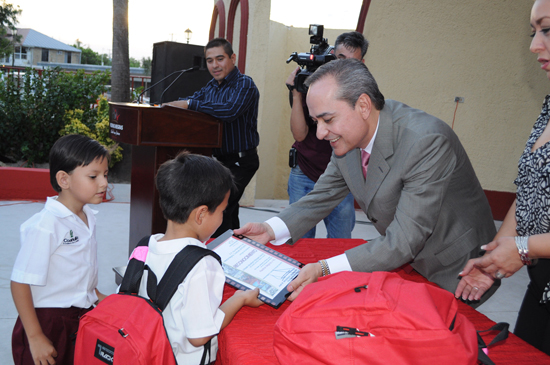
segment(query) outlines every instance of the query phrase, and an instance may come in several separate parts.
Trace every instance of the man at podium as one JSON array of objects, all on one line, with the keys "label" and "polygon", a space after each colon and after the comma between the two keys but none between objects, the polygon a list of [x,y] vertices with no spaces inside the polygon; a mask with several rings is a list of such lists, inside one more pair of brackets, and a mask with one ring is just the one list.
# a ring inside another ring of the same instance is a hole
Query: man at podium
[{"label": "man at podium", "polygon": [[213,156],[232,171],[237,189],[231,193],[227,207],[224,213],[223,222],[212,237],[216,237],[227,230],[239,228],[239,201],[246,187],[259,167],[259,158],[257,152],[257,147],[259,143],[259,135],[257,131],[257,122],[259,98],[259,92],[253,80],[248,76],[241,74],[235,64],[236,58],[231,45],[225,38],[214,38],[205,47],[205,56],[208,69],[213,78],[207,85],[189,97],[185,97],[167,104],[209,114],[223,122],[223,134],[222,147],[213,150]]}]

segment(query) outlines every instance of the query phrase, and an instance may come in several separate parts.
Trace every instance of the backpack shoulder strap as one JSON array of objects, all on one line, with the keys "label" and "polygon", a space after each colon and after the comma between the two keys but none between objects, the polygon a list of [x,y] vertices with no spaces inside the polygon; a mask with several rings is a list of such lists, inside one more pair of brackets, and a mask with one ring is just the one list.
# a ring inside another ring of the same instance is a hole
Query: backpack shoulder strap
[{"label": "backpack shoulder strap", "polygon": [[[487,330],[477,331],[478,345],[478,360],[481,364],[488,365],[494,365],[494,362],[490,359],[485,351],[488,347],[493,345],[508,338],[509,330],[509,324],[505,322],[499,322]],[[492,341],[487,345],[480,335],[480,333],[487,332],[491,331],[499,331]]]},{"label": "backpack shoulder strap", "polygon": [[[122,280],[121,285],[119,291],[121,293],[136,293],[139,291],[139,287],[144,270],[145,266],[145,262],[132,258],[129,262],[126,268],[124,276]],[[144,246],[147,247],[149,242],[150,236],[144,236],[139,242],[136,247]]]},{"label": "backpack shoulder strap", "polygon": [[214,251],[194,245],[188,245],[177,254],[163,276],[158,286],[156,302],[157,306],[163,311],[166,307],[179,286],[188,274],[202,258],[209,255],[213,257],[221,264],[221,259]]}]

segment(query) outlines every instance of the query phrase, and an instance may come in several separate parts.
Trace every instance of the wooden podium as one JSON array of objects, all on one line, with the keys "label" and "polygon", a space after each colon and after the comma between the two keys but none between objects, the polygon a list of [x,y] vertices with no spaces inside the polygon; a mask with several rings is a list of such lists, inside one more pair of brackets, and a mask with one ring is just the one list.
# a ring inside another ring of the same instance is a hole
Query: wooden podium
[{"label": "wooden podium", "polygon": [[159,107],[140,104],[110,102],[110,136],[115,141],[133,145],[132,150],[130,226],[129,249],[129,255],[140,239],[146,235],[165,232],[166,222],[160,208],[154,179],[159,166],[167,160],[175,157],[180,150],[186,149],[194,153],[211,156],[213,148],[220,148],[222,144],[222,123],[211,116],[203,113],[166,105]]}]

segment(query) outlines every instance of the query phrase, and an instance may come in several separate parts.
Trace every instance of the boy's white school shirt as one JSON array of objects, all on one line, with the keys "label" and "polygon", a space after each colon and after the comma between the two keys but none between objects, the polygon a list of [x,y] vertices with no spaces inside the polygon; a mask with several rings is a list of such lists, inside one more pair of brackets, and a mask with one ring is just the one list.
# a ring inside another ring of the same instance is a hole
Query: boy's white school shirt
[{"label": "boy's white school shirt", "polygon": [[58,201],[57,196],[47,198],[44,208],[22,224],[20,228],[20,236],[21,246],[12,271],[11,280],[20,283],[30,284],[35,308],[49,307],[62,308],[75,307],[88,308],[98,300],[94,290],[98,282],[97,243],[95,235],[96,220],[95,216],[97,212],[85,205],[83,209],[88,221],[88,227],[79,217]]},{"label": "boy's white school shirt", "polygon": [[[193,347],[187,338],[200,338],[218,334],[226,314],[219,309],[222,300],[225,277],[224,271],[218,261],[210,256],[206,256],[197,263],[177,290],[163,313],[165,327],[178,364],[199,364],[203,353],[203,347]],[[177,253],[181,251],[187,245],[206,247],[201,241],[191,238],[184,238],[166,241],[158,242],[164,235],[158,234],[150,237],[146,263],[156,275],[159,282]],[[139,295],[147,297],[147,270],[141,280]],[[211,348],[211,361],[215,361],[218,345],[216,336],[212,339]]]}]

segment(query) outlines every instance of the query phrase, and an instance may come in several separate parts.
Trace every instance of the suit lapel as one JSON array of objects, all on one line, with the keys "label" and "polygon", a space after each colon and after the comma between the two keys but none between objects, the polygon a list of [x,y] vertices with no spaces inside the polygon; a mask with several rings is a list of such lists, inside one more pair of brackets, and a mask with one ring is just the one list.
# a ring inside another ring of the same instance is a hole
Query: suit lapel
[{"label": "suit lapel", "polygon": [[389,100],[386,100],[386,104],[380,113],[380,117],[377,135],[376,135],[371,155],[369,161],[367,175],[365,182],[367,188],[365,198],[364,196],[365,205],[367,209],[375,194],[378,190],[382,182],[390,170],[390,166],[387,162],[388,158],[393,155],[394,151],[393,142],[393,127],[392,112],[388,103]]}]

